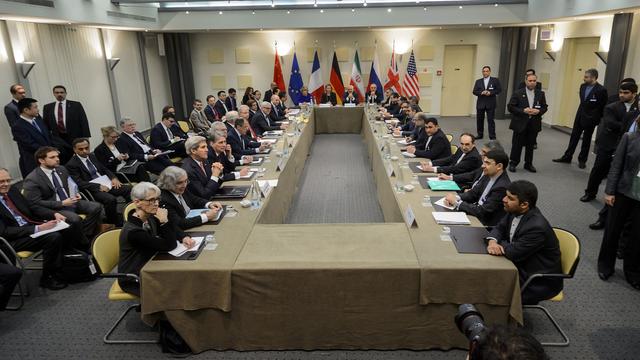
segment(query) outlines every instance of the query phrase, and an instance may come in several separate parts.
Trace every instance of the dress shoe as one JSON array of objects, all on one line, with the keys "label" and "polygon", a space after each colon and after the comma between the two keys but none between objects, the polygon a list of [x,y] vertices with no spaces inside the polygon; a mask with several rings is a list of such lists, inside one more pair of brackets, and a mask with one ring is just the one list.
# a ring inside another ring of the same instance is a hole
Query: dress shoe
[{"label": "dress shoe", "polygon": [[537,169],[532,165],[525,165],[524,168],[525,169],[533,173],[536,173],[537,171]]},{"label": "dress shoe", "polygon": [[579,200],[582,202],[588,202],[595,199],[595,195],[585,193]]},{"label": "dress shoe", "polygon": [[554,162],[559,163],[571,163],[571,159],[563,156],[563,157],[551,160]]},{"label": "dress shoe", "polygon": [[483,139],[483,135],[481,135],[479,134],[475,136],[475,138],[476,140]]},{"label": "dress shoe", "polygon": [[49,275],[49,276],[45,275],[41,278],[40,282],[40,286],[46,288],[50,290],[60,290],[65,288],[69,285],[53,276]]},{"label": "dress shoe", "polygon": [[494,136],[489,138],[491,139],[489,140],[496,140],[496,137]]},{"label": "dress shoe", "polygon": [[578,166],[581,170],[582,169],[586,168],[586,163],[584,162],[579,162]]},{"label": "dress shoe", "polygon": [[605,225],[605,223],[599,219],[597,221],[589,225],[589,228],[593,230],[597,230],[604,229]]},{"label": "dress shoe", "polygon": [[613,273],[611,272],[598,271],[598,276],[601,280],[605,281],[609,279],[608,278],[612,276]]},{"label": "dress shoe", "polygon": [[514,172],[515,174],[516,170],[516,166],[514,165],[509,165],[508,169],[510,172]]}]

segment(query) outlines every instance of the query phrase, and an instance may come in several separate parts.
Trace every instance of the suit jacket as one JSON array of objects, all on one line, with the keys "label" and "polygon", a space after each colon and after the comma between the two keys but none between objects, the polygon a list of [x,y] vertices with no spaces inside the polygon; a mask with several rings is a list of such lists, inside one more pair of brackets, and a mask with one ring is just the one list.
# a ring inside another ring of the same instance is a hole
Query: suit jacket
[{"label": "suit jacket", "polygon": [[482,205],[478,204],[486,187],[491,179],[487,176],[483,176],[473,188],[466,192],[461,193],[460,197],[463,202],[459,206],[459,210],[471,215],[475,216],[486,226],[493,226],[497,224],[505,214],[504,207],[502,201],[506,193],[506,188],[510,183],[510,179],[505,169],[503,172],[496,180],[486,196]]},{"label": "suit jacket", "polygon": [[[186,218],[187,214],[182,206],[173,194],[168,190],[162,189],[160,205],[163,208],[167,209],[169,222],[177,226],[178,239],[182,239],[187,234],[183,231],[203,224],[200,217],[196,217]],[[182,194],[182,197],[188,207],[192,209],[203,209],[209,201],[192,194],[187,190]]]},{"label": "suit jacket", "polygon": [[376,94],[372,96],[370,92],[367,92],[365,96],[365,102],[367,103],[371,103],[380,104],[382,100],[382,96],[378,96],[378,94]]},{"label": "suit jacket", "polygon": [[[56,192],[51,181],[40,167],[38,167],[26,177],[23,184],[24,195],[31,205],[34,214],[38,217],[52,219],[56,211],[65,209],[61,201],[56,200]],[[60,178],[62,186],[68,195],[71,195],[68,181],[69,173],[64,166],[59,166],[54,170]]]},{"label": "suit jacket", "polygon": [[14,100],[11,100],[6,106],[5,104],[4,110],[5,116],[8,122],[10,127],[12,128],[15,123],[19,120],[20,120],[20,114],[18,109],[17,104]]},{"label": "suit jacket", "polygon": [[637,175],[640,169],[640,131],[632,133],[624,133],[618,146],[609,172],[605,189],[605,193],[609,195],[615,195],[619,193],[629,196],[632,190],[633,182]]},{"label": "suit jacket", "polygon": [[[210,122],[216,121],[214,119],[209,119],[209,114],[213,114],[211,111],[209,106],[207,106],[204,111],[204,114],[194,109],[191,113],[189,119],[194,128],[194,132],[205,132],[209,130],[210,126]],[[206,111],[209,110],[209,112]]]},{"label": "suit jacket", "polygon": [[622,136],[622,134],[628,131],[630,124],[625,127],[626,124],[638,110],[638,104],[637,99],[631,106],[628,113],[624,103],[619,101],[610,104],[605,106],[602,121],[598,128],[596,139],[595,143],[596,143],[598,150],[614,152]]},{"label": "suit jacket", "polygon": [[236,159],[240,159],[244,155],[251,155],[256,154],[256,149],[260,147],[260,143],[253,141],[245,134],[239,136],[237,131],[234,129],[227,132],[227,143],[231,146],[233,155]]},{"label": "suit jacket", "polygon": [[218,99],[214,105],[215,112],[217,113],[219,118],[220,118],[226,115],[226,111],[227,113],[228,109],[224,107],[226,107],[226,104],[224,103],[219,99]]},{"label": "suit jacket", "polygon": [[[441,129],[437,129],[439,130],[432,136],[430,142],[428,137],[426,137],[425,142],[422,148],[416,148],[415,156],[419,157],[426,158],[433,160],[445,158],[451,156],[451,148],[450,143]],[[424,131],[422,132],[426,135]]]},{"label": "suit jacket", "polygon": [[237,111],[238,109],[237,103],[237,99],[230,96],[228,96],[225,100],[225,104],[228,110],[231,111]]},{"label": "suit jacket", "polygon": [[[150,143],[151,147],[156,149],[167,150],[172,149],[177,146],[181,146],[184,150],[184,142],[174,143],[171,142],[162,124],[158,123],[151,129],[150,136]],[[169,129],[173,136],[176,136],[186,140],[188,137],[179,127],[176,123],[169,128]]]},{"label": "suit jacket", "polygon": [[257,111],[251,119],[251,126],[254,130],[257,136],[261,136],[266,131],[279,130],[280,128],[270,117],[265,115],[262,111]]},{"label": "suit jacket", "polygon": [[414,127],[414,128],[410,135],[409,135],[412,139],[416,141],[413,145],[418,149],[422,149],[425,147],[428,136],[427,135],[424,127]]},{"label": "suit jacket", "polygon": [[402,135],[403,136],[412,136],[416,128],[415,129],[415,124],[413,121],[409,120],[401,127]]},{"label": "suit jacket", "polygon": [[482,166],[482,160],[477,148],[474,147],[471,151],[462,158],[459,163],[457,163],[463,153],[461,149],[458,149],[456,153],[448,157],[441,159],[432,160],[432,165],[437,167],[437,173],[456,174],[468,172],[478,168]]},{"label": "suit jacket", "polygon": [[463,189],[471,188],[475,181],[479,180],[483,173],[483,169],[481,167],[465,173],[455,174],[452,175],[454,181]]},{"label": "suit jacket", "polygon": [[40,131],[24,119],[20,118],[16,121],[11,129],[14,139],[17,143],[20,156],[20,167],[23,177],[27,176],[30,172],[38,166],[37,162],[33,156],[39,147],[52,145],[52,140],[48,129],[43,121],[40,117],[36,117],[35,121],[40,129]]},{"label": "suit jacket", "polygon": [[[562,273],[561,258],[558,240],[552,228],[538,208],[533,208],[522,216],[511,241],[509,239],[509,234],[514,215],[510,214],[505,215],[490,233],[489,237],[494,238],[504,247],[505,257],[512,261],[519,271],[521,284],[533,274],[540,273]],[[558,292],[562,289],[562,278],[549,278],[540,280],[552,288],[556,288]]]},{"label": "suit jacket", "polygon": [[272,108],[270,113],[269,114],[269,118],[270,118],[272,122],[278,122],[286,120],[286,115],[282,107],[280,106],[274,105],[272,102]]},{"label": "suit jacket", "polygon": [[[127,153],[130,159],[135,159],[141,162],[145,162],[146,161],[144,156],[148,153],[145,153],[140,145],[129,136],[123,132],[118,139],[115,144],[118,149],[121,153]],[[136,131],[135,135],[140,141],[148,146],[153,150],[153,147],[150,146],[144,138],[141,133]]]},{"label": "suit jacket", "polygon": [[347,104],[351,103],[353,104],[357,104],[360,102],[358,93],[354,91],[352,94],[352,100],[349,96],[349,93],[345,91],[345,92],[342,99],[343,100],[343,104]]},{"label": "suit jacket", "polygon": [[[89,123],[84,108],[80,102],[70,100],[66,100],[66,120],[65,127],[67,136],[70,142],[74,139],[82,137],[87,138],[91,138]],[[55,113],[57,101],[44,105],[43,112],[43,117],[46,124],[53,133],[59,135],[57,124],[57,114]]]},{"label": "suit jacket", "polygon": [[183,160],[182,168],[187,172],[189,183],[187,186],[188,190],[194,195],[206,199],[210,199],[218,190],[222,184],[223,181],[221,177],[217,182],[211,179],[212,172],[211,171],[211,164],[209,161],[205,161],[204,165],[205,173],[203,173],[201,168],[193,158],[188,157]]},{"label": "suit jacket", "polygon": [[[77,184],[80,190],[87,190],[93,192],[100,192],[100,184],[91,183],[92,178],[90,172],[77,155],[74,155],[65,165],[65,166],[74,182]],[[94,154],[89,154],[88,159],[96,168],[97,172],[101,175],[106,175],[110,180],[117,177],[99,161]]]},{"label": "suit jacket", "polygon": [[225,152],[218,155],[210,146],[209,148],[208,157],[208,161],[210,164],[218,162],[222,164],[224,168],[223,173],[220,177],[223,181],[228,181],[235,180],[235,176],[232,172],[235,170],[236,164],[239,164],[239,159],[234,159],[234,161],[229,160]]},{"label": "suit jacket", "polygon": [[322,94],[321,99],[321,104],[330,103],[334,106],[337,105],[337,97],[334,91],[328,97],[326,93],[324,93]]},{"label": "suit jacket", "polygon": [[273,93],[272,89],[270,89],[266,91],[264,95],[263,101],[270,102],[272,97]]},{"label": "suit jacket", "polygon": [[529,107],[529,104],[525,89],[518,89],[513,94],[508,104],[508,109],[511,114],[511,121],[509,127],[512,130],[516,133],[522,133],[528,128],[529,122],[533,127],[534,131],[541,131],[541,120],[548,107],[546,102],[545,93],[539,90],[534,90],[534,95],[533,108],[540,110],[539,115],[531,116],[524,112],[524,109]]},{"label": "suit jacket", "polygon": [[[484,78],[476,79],[473,90],[473,94],[478,97],[476,105],[476,109],[491,109],[496,107],[496,95],[499,95],[501,92],[501,85],[499,79],[494,77],[490,77],[486,89],[484,83]],[[491,94],[488,96],[481,95],[481,91],[488,90]]]},{"label": "suit jacket", "polygon": [[95,148],[93,153],[98,161],[107,168],[110,172],[115,173],[117,170],[117,166],[122,162],[116,158],[106,144],[102,142]]},{"label": "suit jacket", "polygon": [[[22,226],[20,226],[13,216],[5,206],[0,203],[0,235],[9,241],[27,237],[35,232],[35,224],[29,224]],[[30,208],[28,202],[16,187],[11,187],[9,190],[8,195],[22,215],[26,216],[31,220],[40,222],[46,218],[40,218],[33,213]]]},{"label": "suit jacket", "polygon": [[576,113],[575,122],[580,124],[584,128],[594,127],[598,125],[602,117],[604,109],[607,103],[608,98],[606,89],[600,84],[596,83],[587,97],[585,99],[585,94],[587,85],[583,83],[580,87],[579,94],[580,103]]}]

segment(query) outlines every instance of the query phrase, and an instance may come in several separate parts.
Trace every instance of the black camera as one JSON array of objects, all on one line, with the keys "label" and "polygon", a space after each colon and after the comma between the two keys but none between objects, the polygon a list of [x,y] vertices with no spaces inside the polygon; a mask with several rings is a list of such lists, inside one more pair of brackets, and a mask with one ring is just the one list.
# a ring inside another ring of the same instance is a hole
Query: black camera
[{"label": "black camera", "polygon": [[458,312],[455,317],[455,322],[458,328],[468,339],[470,344],[469,347],[469,359],[479,359],[478,347],[483,340],[487,330],[482,314],[471,304],[463,304],[459,306]]}]

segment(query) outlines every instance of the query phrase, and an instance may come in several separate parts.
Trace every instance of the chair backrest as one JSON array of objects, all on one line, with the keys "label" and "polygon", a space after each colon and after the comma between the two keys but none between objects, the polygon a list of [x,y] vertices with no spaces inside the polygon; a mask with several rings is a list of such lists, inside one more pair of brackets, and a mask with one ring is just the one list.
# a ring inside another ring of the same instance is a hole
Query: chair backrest
[{"label": "chair backrest", "polygon": [[121,229],[113,229],[99,234],[94,241],[92,249],[94,258],[96,261],[102,273],[109,273],[117,266],[119,259],[119,240]]},{"label": "chair backrest", "polygon": [[128,221],[128,217],[131,210],[135,209],[135,203],[133,202],[129,202],[131,203],[127,204],[123,212],[124,222]]},{"label": "chair backrest", "polygon": [[186,121],[179,121],[177,122],[180,127],[181,130],[186,133],[190,131],[189,123]]},{"label": "chair backrest", "polygon": [[451,134],[446,134],[446,137],[450,143],[453,139],[453,135]]},{"label": "chair backrest", "polygon": [[457,152],[458,148],[459,147],[455,145],[451,145],[451,153],[454,154]]},{"label": "chair backrest", "polygon": [[579,262],[580,248],[580,244],[578,238],[572,233],[566,230],[558,228],[554,228],[554,231],[559,241],[559,245],[561,253],[561,258],[562,272],[573,277]]}]

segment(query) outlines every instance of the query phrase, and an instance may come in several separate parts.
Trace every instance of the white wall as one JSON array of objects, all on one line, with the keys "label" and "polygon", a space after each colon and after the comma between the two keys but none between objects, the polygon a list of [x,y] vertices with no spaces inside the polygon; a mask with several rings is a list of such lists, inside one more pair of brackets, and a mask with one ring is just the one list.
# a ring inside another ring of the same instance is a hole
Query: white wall
[{"label": "white wall", "polygon": [[157,38],[155,34],[151,34],[145,37],[145,52],[147,61],[152,99],[152,104],[154,112],[154,120],[158,121],[162,115],[162,109],[164,106],[172,103],[169,85],[168,74],[166,62],[166,57],[159,55],[159,52]]},{"label": "white wall", "polygon": [[[410,50],[402,57],[399,67],[404,72],[409,56],[412,40],[416,48],[423,45],[432,45],[434,52],[433,60],[422,61],[416,58],[420,77],[426,71],[434,75],[432,86],[421,88],[421,98],[431,101],[430,113],[440,114],[442,77],[435,76],[436,71],[442,68],[445,45],[478,45],[475,61],[477,69],[476,77],[480,77],[482,65],[490,65],[496,74],[498,70],[501,30],[482,28],[477,29],[449,29],[445,30],[429,29],[405,30],[407,29],[328,31],[273,31],[208,33],[194,33],[191,38],[193,67],[195,76],[196,96],[203,98],[208,94],[215,94],[219,89],[212,89],[210,77],[214,75],[225,75],[227,87],[237,88],[237,75],[251,74],[253,78],[253,86],[264,92],[268,87],[273,75],[274,55],[274,42],[278,40],[278,46],[286,48],[297,45],[297,55],[304,83],[308,84],[312,64],[307,54],[307,48],[313,47],[316,40],[320,51],[321,67],[324,81],[328,84],[334,43],[336,47],[350,47],[348,61],[339,63],[341,72],[346,75],[351,73],[355,44],[356,40],[360,47],[371,47],[377,39],[381,73],[385,74],[390,58],[393,41],[396,40],[396,49],[402,48]],[[240,48],[251,47],[251,64],[235,64],[235,51],[236,47]],[[208,58],[210,48],[224,48],[224,64],[210,64]],[[288,86],[293,56],[293,48],[283,58],[283,73]],[[361,67],[367,81],[370,72],[371,61],[361,61]],[[471,96],[471,89],[461,89],[462,93]],[[468,112],[475,113],[475,101]],[[238,89],[239,95],[245,93],[243,89]]]}]

